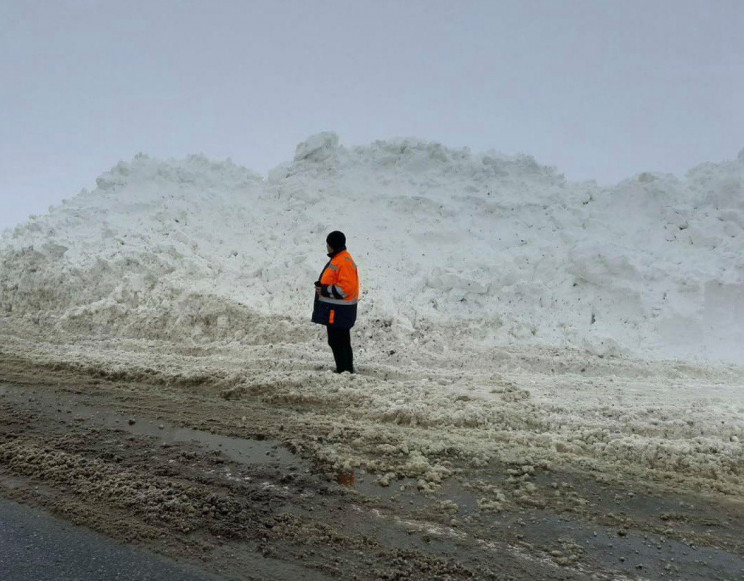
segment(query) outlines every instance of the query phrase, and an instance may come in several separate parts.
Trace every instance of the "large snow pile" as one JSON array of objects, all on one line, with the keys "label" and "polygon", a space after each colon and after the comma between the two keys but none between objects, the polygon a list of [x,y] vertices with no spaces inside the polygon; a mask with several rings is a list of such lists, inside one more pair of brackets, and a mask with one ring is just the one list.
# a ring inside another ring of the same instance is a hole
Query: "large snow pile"
[{"label": "large snow pile", "polygon": [[8,330],[63,336],[121,336],[178,340],[301,341],[317,332],[309,322],[314,282],[325,260],[325,233],[342,228],[361,270],[364,295],[360,321],[392,325],[397,339],[483,345],[531,344],[576,347],[598,353],[623,353],[641,357],[708,358],[744,363],[744,151],[737,160],[698,166],[683,179],[646,172],[608,189],[592,183],[571,183],[553,169],[539,165],[530,157],[475,153],[412,140],[377,142],[365,147],[343,148],[334,133],[323,133],[299,145],[293,161],[272,171],[266,179],[230,162],[213,162],[198,156],[166,163],[140,155],[102,175],[94,192],[84,191],[44,215],[5,233],[0,242],[0,313]]}]

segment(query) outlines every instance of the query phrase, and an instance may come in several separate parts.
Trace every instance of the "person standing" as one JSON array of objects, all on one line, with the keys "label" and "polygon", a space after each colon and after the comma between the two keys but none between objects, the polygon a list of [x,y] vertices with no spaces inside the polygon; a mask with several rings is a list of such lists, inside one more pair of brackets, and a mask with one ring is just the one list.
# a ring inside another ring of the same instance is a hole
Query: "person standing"
[{"label": "person standing", "polygon": [[328,343],[332,350],[336,366],[336,373],[354,373],[353,358],[350,336],[350,331],[356,321],[360,288],[358,270],[355,262],[346,248],[346,237],[341,231],[332,231],[326,239],[329,261],[322,270],[319,279],[315,283],[316,292],[312,317],[312,322],[327,326]]}]

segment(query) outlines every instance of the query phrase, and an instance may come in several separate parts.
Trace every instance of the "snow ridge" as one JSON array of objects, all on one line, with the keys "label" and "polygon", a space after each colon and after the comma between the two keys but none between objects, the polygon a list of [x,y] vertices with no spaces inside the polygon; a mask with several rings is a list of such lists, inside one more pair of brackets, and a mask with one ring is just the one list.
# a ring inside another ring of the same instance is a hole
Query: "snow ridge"
[{"label": "snow ridge", "polygon": [[410,139],[377,142],[365,147],[343,147],[334,133],[321,133],[298,145],[293,161],[274,169],[266,179],[229,161],[216,163],[201,156],[164,162],[140,155],[99,177],[95,191],[86,191],[3,235],[0,241],[0,316],[19,333],[36,330],[68,336],[123,336],[174,340],[301,341],[316,332],[308,321],[313,282],[324,262],[324,237],[331,229],[343,229],[361,269],[364,292],[361,321],[390,321],[400,339],[447,344],[454,327],[461,345],[549,345],[652,358],[711,359],[744,364],[744,151],[736,160],[698,165],[682,180],[670,175],[643,173],[608,189],[591,182],[570,183],[553,168],[541,166],[532,157],[473,152]]}]

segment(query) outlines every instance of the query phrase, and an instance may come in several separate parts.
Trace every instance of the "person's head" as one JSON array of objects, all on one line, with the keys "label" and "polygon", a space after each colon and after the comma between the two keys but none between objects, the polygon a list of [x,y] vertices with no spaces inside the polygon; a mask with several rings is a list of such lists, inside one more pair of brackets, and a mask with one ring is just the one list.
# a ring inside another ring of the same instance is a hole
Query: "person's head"
[{"label": "person's head", "polygon": [[346,244],[346,237],[342,232],[338,231],[334,231],[329,233],[326,239],[328,251],[331,252],[337,252],[345,248]]}]

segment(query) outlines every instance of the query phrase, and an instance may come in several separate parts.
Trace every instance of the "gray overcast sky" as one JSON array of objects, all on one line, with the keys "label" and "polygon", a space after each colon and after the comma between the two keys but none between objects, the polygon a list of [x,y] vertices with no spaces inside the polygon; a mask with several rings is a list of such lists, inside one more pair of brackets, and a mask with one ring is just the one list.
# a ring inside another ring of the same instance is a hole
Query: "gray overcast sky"
[{"label": "gray overcast sky", "polygon": [[534,155],[540,162],[556,166],[570,178],[612,183],[646,169],[680,174],[700,162],[733,159],[744,145],[744,3],[740,0],[368,0],[0,0],[0,230],[94,185],[96,176],[139,151],[165,159],[199,152],[216,159],[229,158],[262,173],[293,156],[296,143],[321,130],[336,130],[346,146],[395,137],[416,137],[458,147]]}]

